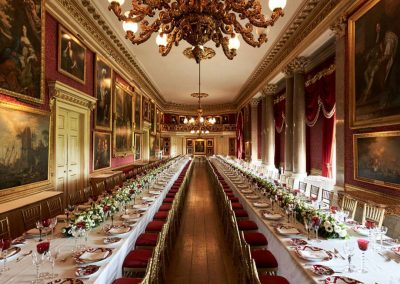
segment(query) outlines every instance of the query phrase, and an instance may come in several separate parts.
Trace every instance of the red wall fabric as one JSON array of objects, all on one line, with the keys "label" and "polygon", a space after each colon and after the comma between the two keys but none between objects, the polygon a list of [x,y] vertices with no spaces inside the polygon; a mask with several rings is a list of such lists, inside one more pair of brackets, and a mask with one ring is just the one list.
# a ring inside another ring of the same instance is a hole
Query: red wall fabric
[{"label": "red wall fabric", "polygon": [[274,163],[276,168],[279,168],[280,164],[280,154],[281,148],[280,150],[281,142],[281,135],[275,131],[275,150]]},{"label": "red wall fabric", "polygon": [[322,171],[322,153],[323,127],[324,123],[320,116],[315,125],[312,127],[306,127],[309,131],[309,141],[310,141],[309,145],[310,149],[307,149],[307,154],[308,152],[310,156],[309,160],[310,164],[310,170],[312,169],[316,169]]}]

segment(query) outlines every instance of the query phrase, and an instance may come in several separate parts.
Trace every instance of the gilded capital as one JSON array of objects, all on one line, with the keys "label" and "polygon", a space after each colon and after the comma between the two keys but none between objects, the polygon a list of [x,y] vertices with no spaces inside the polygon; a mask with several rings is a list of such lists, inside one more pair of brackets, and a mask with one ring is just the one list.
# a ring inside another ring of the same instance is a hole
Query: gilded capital
[{"label": "gilded capital", "polygon": [[250,101],[250,103],[251,107],[255,107],[253,108],[257,107],[260,101],[260,100],[259,96],[258,98],[252,98]]},{"label": "gilded capital", "polygon": [[277,90],[277,85],[275,84],[268,84],[267,86],[263,88],[262,93],[266,95],[267,96],[275,95],[275,94]]},{"label": "gilded capital", "polygon": [[291,66],[289,65],[291,64],[289,64],[285,66],[282,71],[285,75],[286,78],[294,76],[293,75],[293,70]]},{"label": "gilded capital", "polygon": [[331,30],[335,33],[336,37],[337,40],[342,38],[345,36],[347,27],[347,20],[346,16],[342,15],[334,21],[332,25],[330,27]]},{"label": "gilded capital", "polygon": [[306,57],[297,57],[288,64],[291,68],[294,74],[295,73],[304,73],[305,71],[306,66],[308,65],[309,61]]}]

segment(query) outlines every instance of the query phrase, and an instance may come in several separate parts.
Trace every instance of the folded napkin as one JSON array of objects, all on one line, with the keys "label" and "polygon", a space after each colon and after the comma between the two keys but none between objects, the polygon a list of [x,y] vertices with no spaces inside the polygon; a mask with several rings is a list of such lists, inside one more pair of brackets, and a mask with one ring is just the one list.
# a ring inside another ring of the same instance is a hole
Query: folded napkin
[{"label": "folded napkin", "polygon": [[125,214],[121,216],[123,219],[136,219],[140,217],[140,214],[136,213],[132,213],[134,214]]},{"label": "folded napkin", "polygon": [[267,219],[279,219],[283,217],[283,216],[277,213],[263,213],[263,216]]},{"label": "folded napkin", "polygon": [[291,227],[282,226],[277,228],[277,231],[282,234],[297,234],[301,233],[296,229],[297,228]]},{"label": "folded napkin", "polygon": [[324,250],[315,250],[317,251],[311,250],[298,250],[298,252],[302,257],[310,259],[323,259],[327,257],[329,257],[328,256]]},{"label": "folded napkin", "polygon": [[251,199],[257,199],[260,197],[256,195],[245,195],[246,198]]},{"label": "folded napkin", "polygon": [[130,229],[130,227],[115,227],[111,228],[108,232],[108,233],[113,234],[119,234],[128,232]]},{"label": "folded napkin", "polygon": [[89,251],[85,252],[80,256],[81,261],[82,260],[89,261],[93,261],[102,260],[106,258],[109,254],[109,251],[100,251],[88,252]]},{"label": "folded napkin", "polygon": [[259,202],[255,202],[252,204],[256,207],[267,207],[270,205],[267,203]]}]

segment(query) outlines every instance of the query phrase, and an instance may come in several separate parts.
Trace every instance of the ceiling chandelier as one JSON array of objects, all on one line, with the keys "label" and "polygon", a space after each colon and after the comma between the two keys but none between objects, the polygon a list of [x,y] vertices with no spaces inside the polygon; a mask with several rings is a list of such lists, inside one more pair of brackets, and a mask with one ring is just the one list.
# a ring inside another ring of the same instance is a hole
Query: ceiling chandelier
[{"label": "ceiling chandelier", "polygon": [[[254,47],[259,47],[267,41],[266,29],[274,25],[278,18],[284,15],[283,9],[286,4],[286,0],[269,0],[269,7],[272,13],[268,19],[262,12],[262,4],[257,0],[133,0],[130,10],[123,12],[122,6],[126,0],[108,0],[110,8],[122,23],[127,37],[133,44],[141,44],[149,39],[153,33],[158,33],[156,40],[160,52],[164,57],[169,53],[173,45],[178,46],[182,38],[192,46],[192,51],[198,63],[197,54],[201,53],[204,45],[209,41],[213,41],[217,47],[222,46],[223,51],[228,59],[233,59],[237,50],[240,46],[239,33],[245,42]],[[150,22],[151,17],[154,21]]]},{"label": "ceiling chandelier", "polygon": [[203,114],[203,110],[201,106],[201,98],[205,98],[209,95],[205,93],[201,93],[201,90],[200,63],[198,64],[199,68],[199,83],[198,92],[196,93],[192,93],[191,96],[193,97],[197,97],[198,99],[198,103],[197,116],[196,118],[192,117],[189,119],[185,116],[184,123],[184,124],[188,125],[191,134],[198,134],[199,137],[203,134],[207,134],[210,132],[209,129],[211,126],[215,124],[216,120],[214,117],[209,117],[208,119],[204,118]]}]

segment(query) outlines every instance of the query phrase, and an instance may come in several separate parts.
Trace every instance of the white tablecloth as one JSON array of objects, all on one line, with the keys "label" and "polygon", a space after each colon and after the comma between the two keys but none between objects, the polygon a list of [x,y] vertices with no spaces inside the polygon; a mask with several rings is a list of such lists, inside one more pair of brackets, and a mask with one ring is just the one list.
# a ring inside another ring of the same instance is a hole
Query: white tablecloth
[{"label": "white tablecloth", "polygon": [[[268,249],[273,253],[277,260],[279,265],[278,274],[287,278],[290,283],[295,284],[320,283],[320,281],[326,277],[315,277],[310,268],[312,264],[321,264],[331,267],[334,271],[343,272],[347,262],[339,257],[333,259],[329,261],[315,262],[310,262],[300,259],[289,245],[290,239],[279,234],[273,226],[275,222],[265,220],[261,215],[259,208],[255,208],[252,204],[255,200],[247,200],[243,194],[236,187],[222,171],[226,169],[222,163],[216,159],[211,159],[211,161],[218,169],[233,190],[243,206],[249,215],[249,219],[257,223],[260,232],[264,234],[268,240]],[[396,284],[400,283],[400,264],[394,261],[400,261],[400,258],[390,251],[386,251],[385,255],[391,257],[392,261],[387,261],[374,250],[369,249],[366,254],[368,273],[361,273],[357,272],[347,273],[340,273],[335,275],[351,277],[367,284]],[[343,247],[345,242],[349,242],[356,247],[352,262],[357,268],[361,268],[361,252],[358,248],[357,243],[357,239],[365,237],[359,235],[350,229],[350,240],[335,239],[329,240],[322,240],[321,242],[309,241],[309,245],[315,246],[332,251],[335,247],[343,255]],[[304,232],[303,225],[298,223],[294,225]],[[280,222],[286,222],[283,218]]]},{"label": "white tablecloth", "polygon": [[[150,222],[162,203],[164,198],[174,182],[187,163],[189,159],[182,159],[175,164],[168,171],[173,172],[174,176],[168,182],[162,192],[136,224],[128,236],[118,243],[113,245],[104,245],[102,240],[106,237],[101,231],[101,226],[92,230],[88,236],[88,247],[104,247],[113,248],[112,256],[100,263],[101,267],[98,273],[91,278],[84,280],[84,283],[107,284],[111,284],[115,278],[121,277],[122,271],[122,265],[125,257],[134,247],[136,240],[140,234],[144,232],[147,225]],[[28,283],[35,279],[36,273],[33,265],[31,256],[27,256],[17,264],[14,260],[19,256],[11,257],[8,263],[10,270],[0,275],[0,284],[11,283],[19,284]],[[77,267],[72,258],[68,257],[66,261],[61,262],[66,256],[70,256],[74,247],[74,238],[62,238],[58,237],[51,241],[50,248],[53,249],[60,248],[61,252],[53,272],[57,273],[59,278],[70,277],[75,277],[74,273]],[[37,238],[35,239],[28,239],[27,243],[22,247],[22,252],[27,252],[30,250],[36,251]],[[50,263],[44,265],[43,270],[50,273],[51,269]],[[118,217],[122,213],[116,213],[114,223],[121,222]],[[61,223],[56,227],[59,230],[65,225]],[[51,281],[49,280],[43,283]]]}]

